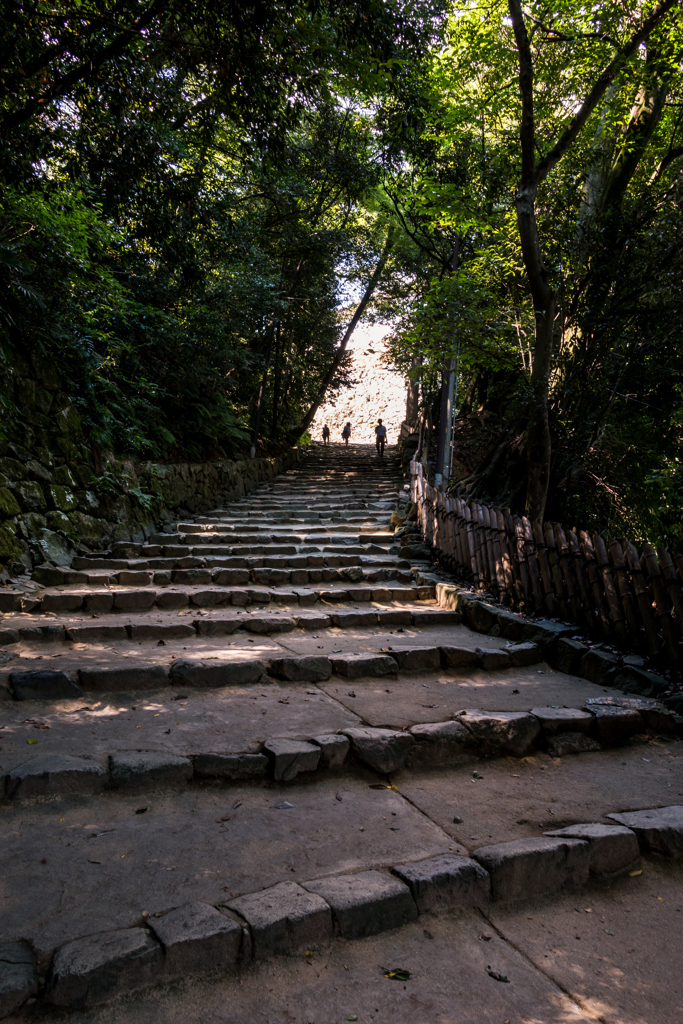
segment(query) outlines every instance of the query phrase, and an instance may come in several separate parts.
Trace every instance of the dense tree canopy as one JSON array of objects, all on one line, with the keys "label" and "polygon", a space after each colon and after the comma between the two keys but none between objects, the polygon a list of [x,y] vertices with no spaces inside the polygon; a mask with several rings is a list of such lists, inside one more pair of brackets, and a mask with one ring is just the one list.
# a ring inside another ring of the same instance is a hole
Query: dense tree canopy
[{"label": "dense tree canopy", "polygon": [[435,1],[188,3],[179,0],[55,3],[6,0],[0,46],[0,266],[2,351],[7,362],[18,348],[38,348],[57,363],[97,448],[157,457],[210,456],[301,435],[323,393],[349,382],[344,348],[354,311],[386,321],[395,364],[420,385],[422,417],[436,432],[443,381],[456,363],[461,427],[486,433],[483,457],[457,488],[531,513],[661,537],[678,537],[683,502],[681,373],[683,104],[681,11],[678,0],[607,2],[589,9],[573,0],[449,5]]}]

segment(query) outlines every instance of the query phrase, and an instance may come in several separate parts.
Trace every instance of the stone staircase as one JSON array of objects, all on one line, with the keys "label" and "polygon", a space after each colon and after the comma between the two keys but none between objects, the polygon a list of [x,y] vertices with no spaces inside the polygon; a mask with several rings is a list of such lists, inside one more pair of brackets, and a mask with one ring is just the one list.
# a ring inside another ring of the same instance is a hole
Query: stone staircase
[{"label": "stone staircase", "polygon": [[[306,956],[338,936],[357,939],[415,921],[416,917],[535,896],[625,872],[649,848],[674,857],[683,836],[683,766],[678,719],[655,701],[637,701],[618,691],[551,668],[539,643],[512,643],[467,629],[458,613],[436,604],[438,574],[402,510],[408,501],[394,448],[381,461],[371,446],[312,446],[298,466],[227,506],[146,539],[75,559],[72,567],[38,566],[31,578],[0,590],[0,782],[1,788],[0,1015],[8,1016],[28,1001],[80,1010],[134,990],[213,970],[228,987],[255,960],[282,954]],[[631,813],[654,807],[667,811],[647,827]]]}]

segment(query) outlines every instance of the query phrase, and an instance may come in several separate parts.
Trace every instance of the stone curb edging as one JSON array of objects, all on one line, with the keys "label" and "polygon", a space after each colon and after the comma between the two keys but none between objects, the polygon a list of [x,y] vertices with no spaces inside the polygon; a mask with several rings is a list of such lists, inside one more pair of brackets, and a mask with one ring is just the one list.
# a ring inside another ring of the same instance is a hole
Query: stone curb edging
[{"label": "stone curb edging", "polygon": [[228,971],[277,955],[292,955],[328,946],[337,935],[348,940],[376,934],[407,924],[423,914],[437,914],[474,906],[484,909],[491,903],[528,899],[587,884],[589,877],[611,879],[635,867],[641,852],[683,857],[683,806],[669,807],[609,815],[615,824],[580,824],[545,833],[542,837],[512,841],[478,849],[469,857],[449,853],[392,867],[302,882],[286,882],[218,904],[189,903],[149,917],[133,927],[76,938],[55,949],[44,984],[40,986],[35,956],[27,941],[0,945],[0,1018],[17,1011],[29,997],[38,996],[46,1004],[79,1009],[103,1003],[125,994],[192,975]]},{"label": "stone curb edging", "polygon": [[[540,748],[555,756],[599,750],[604,746],[616,746],[647,730],[660,734],[672,731],[673,715],[655,701],[595,699],[585,703],[582,709],[536,708],[531,712],[490,712],[465,709],[444,722],[417,724],[404,731],[365,726],[349,727],[305,740],[276,737],[265,740],[260,749],[252,752],[207,752],[185,755],[155,751],[118,751],[107,755],[107,768],[93,758],[54,753],[38,754],[0,776],[0,799],[39,799],[98,794],[111,790],[132,793],[182,787],[194,780],[216,780],[226,782],[266,779],[288,783],[305,773],[339,770],[350,763],[349,757],[384,776],[403,768],[446,768],[477,757],[507,754],[520,757]],[[629,704],[649,705],[638,710]]]},{"label": "stone curb edging", "polygon": [[547,662],[557,670],[584,678],[598,685],[617,688],[625,692],[648,698],[661,698],[670,687],[670,683],[658,673],[630,663],[628,654],[622,659],[609,652],[574,639],[581,626],[560,621],[545,619],[527,619],[515,612],[485,600],[466,588],[453,584],[436,582],[436,601],[439,606],[451,609],[461,614],[463,622],[473,631],[502,637],[511,642],[530,641],[539,645]]}]

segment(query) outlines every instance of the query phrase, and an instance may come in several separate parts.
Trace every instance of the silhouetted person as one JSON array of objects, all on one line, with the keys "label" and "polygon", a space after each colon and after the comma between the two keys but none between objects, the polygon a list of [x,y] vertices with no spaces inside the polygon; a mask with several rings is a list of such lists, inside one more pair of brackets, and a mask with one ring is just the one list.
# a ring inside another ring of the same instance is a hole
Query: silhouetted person
[{"label": "silhouetted person", "polygon": [[342,438],[344,439],[346,446],[348,446],[349,440],[351,433],[351,423],[347,422],[343,429],[342,434]]},{"label": "silhouetted person", "polygon": [[326,422],[323,427],[322,434],[323,442],[326,446],[329,442],[330,436],[330,430]]},{"label": "silhouetted person", "polygon": [[383,424],[382,419],[378,419],[378,424],[375,428],[376,442],[377,451],[380,457],[383,457],[384,449],[386,441],[387,432],[386,428]]}]

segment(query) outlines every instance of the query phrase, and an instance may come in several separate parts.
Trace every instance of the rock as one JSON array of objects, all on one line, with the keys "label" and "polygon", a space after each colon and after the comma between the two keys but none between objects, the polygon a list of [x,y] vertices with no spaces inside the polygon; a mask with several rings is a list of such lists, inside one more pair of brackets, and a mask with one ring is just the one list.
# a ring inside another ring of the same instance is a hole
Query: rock
[{"label": "rock", "polygon": [[196,755],[192,758],[195,776],[225,778],[236,780],[265,777],[268,767],[268,758],[262,754],[230,754],[208,753]]},{"label": "rock", "polygon": [[121,625],[87,625],[75,627],[67,627],[66,631],[66,635],[68,639],[76,643],[92,643],[102,641],[127,640],[128,636],[125,626]]},{"label": "rock", "polygon": [[438,609],[427,609],[429,610],[412,611],[412,623],[416,626],[430,626],[453,625],[458,624],[461,620],[460,614],[446,610]]},{"label": "rock", "polygon": [[45,561],[58,566],[70,566],[72,562],[74,551],[70,544],[64,536],[51,530],[43,529],[37,541],[37,545]]},{"label": "rock", "polygon": [[189,598],[186,593],[179,591],[166,591],[157,595],[155,602],[158,608],[167,609],[173,609],[186,607],[189,603]]},{"label": "rock", "polygon": [[445,646],[439,648],[441,655],[442,664],[444,668],[459,669],[470,669],[478,667],[479,663],[478,655],[475,651],[464,648]]},{"label": "rock", "polygon": [[559,671],[569,674],[577,675],[581,659],[588,650],[586,645],[578,641],[565,637],[558,640],[554,661],[554,667]]},{"label": "rock", "polygon": [[229,902],[227,906],[246,920],[250,929],[253,946],[253,954],[256,959],[263,959],[275,955],[287,955],[297,953],[309,948],[316,949],[329,943],[332,938],[332,920],[330,908],[321,897],[306,890],[294,882],[283,882],[262,891],[242,896]]},{"label": "rock", "polygon": [[538,719],[545,734],[550,735],[567,732],[587,733],[590,729],[592,718],[589,712],[571,708],[540,707],[532,709],[531,713]]},{"label": "rock", "polygon": [[143,988],[154,983],[161,974],[163,956],[161,947],[145,928],[131,928],[92,935],[71,941],[58,948],[54,956],[45,994],[46,1001],[55,1005],[79,1009],[105,1002],[117,996]]},{"label": "rock", "polygon": [[478,647],[475,652],[477,656],[480,667],[485,670],[493,670],[510,668],[511,660],[510,656],[506,651],[498,649],[487,649]]},{"label": "rock", "polygon": [[220,568],[212,571],[212,579],[215,584],[226,586],[242,586],[249,583],[249,570],[245,568]]},{"label": "rock", "polygon": [[314,736],[312,742],[318,745],[321,751],[320,762],[320,767],[333,770],[342,767],[346,760],[350,749],[350,741],[347,736],[340,734]]},{"label": "rock", "polygon": [[197,635],[194,625],[190,623],[132,623],[128,628],[132,640],[157,640],[162,639],[166,640],[179,639]]},{"label": "rock", "polygon": [[490,895],[490,878],[488,872],[474,859],[453,854],[443,854],[426,860],[400,865],[391,870],[408,885],[420,913],[441,913],[469,906],[482,906],[488,902]]},{"label": "rock", "polygon": [[264,749],[271,758],[273,770],[273,776],[276,781],[292,781],[300,772],[315,771],[320,761],[321,751],[319,746],[308,742],[286,739],[272,739],[265,742]]},{"label": "rock", "polygon": [[152,574],[147,572],[124,570],[116,573],[116,580],[119,585],[134,586],[147,586],[151,584],[152,580]]},{"label": "rock", "polygon": [[[391,610],[389,611],[381,611],[378,613],[379,623],[382,626],[410,626],[412,622],[411,612],[407,610]],[[390,591],[388,597],[384,599],[388,601],[393,599]],[[376,599],[373,593],[373,600],[377,600]]]},{"label": "rock", "polygon": [[391,655],[398,664],[400,671],[432,671],[439,670],[441,666],[441,655],[438,647],[417,647],[419,648],[393,649]]},{"label": "rock", "polygon": [[496,615],[496,620],[501,636],[507,640],[515,643],[521,641],[524,627],[525,621],[521,616],[498,608]]},{"label": "rock", "polygon": [[[63,626],[53,625],[46,626],[24,627],[20,628],[19,632],[21,639],[29,643],[35,643],[59,641],[63,641],[65,637],[65,632]],[[24,600],[22,598],[22,606]]]},{"label": "rock", "polygon": [[101,792],[107,779],[107,771],[97,761],[62,754],[51,753],[34,756],[13,769],[7,776],[6,789],[7,796],[11,798],[23,798],[43,796],[61,796],[85,793],[89,794]]},{"label": "rock", "polygon": [[269,663],[269,673],[276,678],[291,681],[318,682],[327,680],[331,676],[332,668],[330,660],[323,656],[300,656],[271,659]]},{"label": "rock", "polygon": [[556,757],[562,757],[570,754],[597,751],[602,749],[601,744],[590,736],[580,732],[571,732],[561,733],[551,737],[549,741],[547,750],[550,755]]},{"label": "rock", "polygon": [[138,665],[132,664],[119,667],[102,667],[84,668],[79,670],[80,683],[84,690],[108,692],[142,689],[153,689],[168,686],[168,670],[166,666],[160,665]]},{"label": "rock", "polygon": [[0,590],[0,612],[4,613],[14,611],[19,611],[21,607],[21,602],[22,594],[18,592],[10,590]]},{"label": "rock", "polygon": [[370,870],[356,874],[326,878],[321,880],[303,883],[305,889],[322,897],[332,910],[334,921],[342,937],[349,939],[366,937],[403,925],[418,918],[417,909],[407,885],[395,878],[390,878],[375,870]]},{"label": "rock", "polygon": [[297,617],[296,621],[298,628],[309,631],[324,629],[331,626],[331,617],[323,614],[308,613]]},{"label": "rock", "polygon": [[99,593],[89,593],[84,596],[84,607],[86,611],[93,613],[110,612],[113,608],[113,594],[109,592],[103,592]]},{"label": "rock", "polygon": [[238,923],[206,903],[196,902],[183,905],[159,917],[155,916],[149,919],[148,925],[164,949],[164,971],[180,980],[188,975],[196,975],[229,968],[237,964],[242,938],[242,928]]},{"label": "rock", "polygon": [[211,570],[204,568],[189,568],[185,569],[173,569],[171,577],[173,584],[191,584],[195,585],[200,584],[205,585],[211,583]]},{"label": "rock", "polygon": [[408,751],[407,764],[412,767],[446,766],[457,762],[473,744],[472,735],[459,720],[435,723],[419,724],[412,727],[409,732],[416,742]]},{"label": "rock", "polygon": [[590,843],[590,873],[599,876],[612,876],[633,866],[639,855],[638,839],[632,830],[623,826],[590,823],[573,825],[554,831],[544,832],[545,836],[562,838],[563,837],[584,840]]},{"label": "rock", "polygon": [[612,683],[617,688],[627,693],[635,693],[647,698],[660,697],[669,689],[670,685],[668,681],[658,673],[636,666],[623,664],[617,671]]},{"label": "rock", "polygon": [[178,686],[217,687],[232,685],[243,685],[260,681],[265,674],[265,664],[256,658],[240,661],[220,661],[208,662],[180,659],[173,662],[170,672],[171,683]]},{"label": "rock", "polygon": [[576,632],[577,626],[545,619],[541,620],[526,621],[523,628],[521,640],[535,642],[540,646],[544,658],[552,664],[554,660],[559,641],[565,637],[569,637]]},{"label": "rock", "polygon": [[487,633],[497,624],[497,610],[483,601],[474,599],[470,601],[466,599],[464,603],[465,613],[467,625],[476,632]]},{"label": "rock", "polygon": [[513,644],[507,648],[507,652],[514,667],[524,667],[539,663],[542,659],[542,655],[538,645],[530,642]]},{"label": "rock", "polygon": [[9,674],[9,681],[15,700],[55,700],[82,696],[82,689],[67,673],[50,670],[37,670],[22,672],[13,672]]},{"label": "rock", "polygon": [[395,771],[403,765],[408,750],[414,746],[415,738],[409,733],[380,728],[360,727],[343,730],[345,734],[350,739],[353,751],[358,759],[376,771],[385,774]]},{"label": "rock", "polygon": [[8,628],[6,629],[0,629],[0,647],[2,647],[20,642],[20,637],[19,630]]},{"label": "rock", "polygon": [[349,679],[360,678],[366,676],[383,676],[398,673],[398,665],[394,658],[387,655],[359,654],[344,654],[342,655],[332,655],[330,659],[334,673]]},{"label": "rock", "polygon": [[601,744],[608,746],[618,745],[625,742],[632,736],[645,730],[645,723],[637,710],[633,709],[610,706],[592,705],[586,704],[583,708],[594,715],[591,731]]},{"label": "rock", "polygon": [[230,635],[243,626],[242,620],[235,615],[234,616],[223,618],[201,619],[196,620],[193,624],[200,636],[213,636]]},{"label": "rock", "polygon": [[245,616],[242,625],[247,631],[258,634],[276,634],[290,631],[294,629],[296,624],[295,619],[290,617],[283,617],[269,616],[259,617],[251,615]]},{"label": "rock", "polygon": [[0,945],[0,1019],[8,1016],[20,1008],[25,1001],[37,992],[38,984],[33,953],[25,942],[7,942]]},{"label": "rock", "polygon": [[656,853],[669,857],[677,858],[683,856],[683,806],[675,805],[656,809],[613,813],[606,816],[635,832],[642,851]]},{"label": "rock", "polygon": [[33,570],[31,577],[34,581],[46,587],[61,585],[64,581],[65,573],[65,569],[55,567],[47,563],[36,566]]},{"label": "rock", "polygon": [[149,610],[155,602],[156,596],[156,590],[148,589],[150,590],[118,591],[114,591],[114,608],[123,611],[138,611]]},{"label": "rock", "polygon": [[491,880],[491,896],[495,901],[507,901],[530,898],[566,887],[586,884],[589,875],[590,843],[581,840],[541,837],[502,843],[477,849],[473,855],[489,873]]},{"label": "rock", "polygon": [[339,628],[355,628],[377,626],[377,612],[353,612],[334,613],[331,617],[333,625]]},{"label": "rock", "polygon": [[586,651],[579,661],[578,670],[579,675],[598,685],[613,685],[610,681],[618,664],[618,660],[616,656],[609,652],[594,648]]},{"label": "rock", "polygon": [[479,742],[494,751],[502,749],[516,756],[523,756],[533,745],[540,731],[540,725],[534,716],[525,712],[492,712],[470,709],[459,713],[458,718]]},{"label": "rock", "polygon": [[675,714],[662,703],[653,699],[631,698],[616,697],[592,698],[586,701],[586,706],[592,710],[597,706],[610,706],[630,709],[638,711],[647,728],[659,733],[670,734],[675,733]]},{"label": "rock", "polygon": [[113,784],[120,787],[133,788],[137,790],[157,788],[182,786],[191,780],[193,773],[192,763],[188,758],[168,753],[134,752],[113,753],[110,757],[110,772]]},{"label": "rock", "polygon": [[42,597],[41,604],[41,611],[44,612],[52,611],[56,612],[73,611],[80,609],[83,603],[83,595],[79,594],[61,593],[59,594],[46,594]]}]

